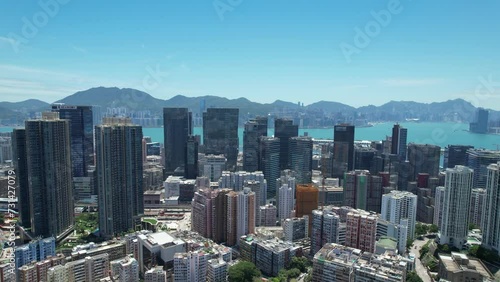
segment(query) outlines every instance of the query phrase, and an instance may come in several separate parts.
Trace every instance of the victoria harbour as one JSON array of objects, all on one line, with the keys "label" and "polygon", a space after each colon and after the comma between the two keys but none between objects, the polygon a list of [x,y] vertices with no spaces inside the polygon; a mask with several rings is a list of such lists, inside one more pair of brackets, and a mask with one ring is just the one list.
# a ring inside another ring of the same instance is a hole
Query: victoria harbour
[{"label": "victoria harbour", "polygon": [[[408,143],[413,143],[437,145],[443,148],[449,145],[471,145],[477,148],[481,148],[495,150],[500,146],[500,135],[488,134],[476,134],[468,131],[469,125],[464,123],[423,123],[409,122],[407,123],[399,123],[404,127],[408,129]],[[375,124],[371,127],[367,127],[355,128],[355,140],[367,140],[371,141],[382,140],[391,135],[391,129],[394,123],[388,122]],[[315,139],[333,139],[333,128],[309,128],[307,129],[299,129],[299,135],[306,134]],[[163,128],[143,128],[143,135],[151,137],[152,141],[163,143]],[[239,141],[241,149],[243,146],[243,129],[241,126],[238,130]],[[203,129],[195,126],[193,134],[203,136]],[[0,127],[0,132],[8,132],[12,131],[13,127]],[[272,128],[268,130],[268,136],[272,136],[275,132]]]}]

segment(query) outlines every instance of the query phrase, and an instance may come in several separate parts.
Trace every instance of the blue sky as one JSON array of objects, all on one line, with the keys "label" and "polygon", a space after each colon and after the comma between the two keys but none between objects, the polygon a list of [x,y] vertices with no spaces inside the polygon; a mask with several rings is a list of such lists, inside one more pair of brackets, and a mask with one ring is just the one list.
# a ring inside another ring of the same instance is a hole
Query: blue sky
[{"label": "blue sky", "polygon": [[272,102],[278,99],[308,104],[321,100],[337,101],[354,106],[380,105],[391,100],[409,100],[429,102],[460,98],[470,101],[475,105],[500,110],[500,16],[500,1],[453,1],[393,0],[373,1],[237,0],[121,1],[67,0],[12,1],[0,1],[0,101],[17,101],[33,98],[51,102],[80,90],[100,86],[130,87],[145,91],[158,98],[167,99],[178,94],[189,96],[216,95],[232,98],[244,97],[257,102]]}]

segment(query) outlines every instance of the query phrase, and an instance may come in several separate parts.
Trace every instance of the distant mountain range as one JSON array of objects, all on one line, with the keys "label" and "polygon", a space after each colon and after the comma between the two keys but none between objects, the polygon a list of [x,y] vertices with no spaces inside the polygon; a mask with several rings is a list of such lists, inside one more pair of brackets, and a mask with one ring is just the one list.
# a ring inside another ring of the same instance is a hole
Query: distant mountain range
[{"label": "distant mountain range", "polygon": [[[341,117],[349,117],[353,120],[358,119],[365,119],[369,121],[400,121],[410,118],[419,119],[423,121],[456,121],[467,122],[472,120],[476,109],[472,104],[462,99],[449,100],[444,102],[422,103],[407,101],[391,101],[380,106],[369,105],[357,108],[337,102],[321,101],[305,106],[294,103],[278,100],[269,104],[263,104],[251,101],[245,98],[231,99],[214,96],[189,97],[178,95],[166,100],[159,99],[139,90],[127,88],[115,88],[97,87],[75,93],[55,102],[71,105],[92,105],[99,106],[103,109],[120,107],[126,108],[128,113],[143,111],[149,111],[152,116],[161,116],[163,107],[186,107],[198,115],[204,108],[217,107],[240,108],[240,116],[249,116],[273,114],[279,116],[293,116],[297,113],[335,119]],[[0,102],[0,119],[4,125],[6,120],[20,119],[36,112],[40,112],[50,108],[50,104],[36,99],[31,99],[20,102]],[[500,119],[500,111],[489,110],[491,119]]]}]

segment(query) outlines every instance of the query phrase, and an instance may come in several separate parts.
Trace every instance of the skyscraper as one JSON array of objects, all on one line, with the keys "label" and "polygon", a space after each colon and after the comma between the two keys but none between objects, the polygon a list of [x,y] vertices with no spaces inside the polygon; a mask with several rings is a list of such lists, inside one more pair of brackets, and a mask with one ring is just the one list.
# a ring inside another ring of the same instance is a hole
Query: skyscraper
[{"label": "skyscraper", "polygon": [[341,178],[346,171],[350,171],[354,169],[354,145],[355,127],[352,125],[342,124],[334,126],[334,141],[333,164],[333,177]]},{"label": "skyscraper", "polygon": [[486,198],[483,208],[483,217],[482,224],[483,238],[482,245],[490,249],[494,249],[500,256],[500,184],[500,162],[496,162],[498,163],[489,165],[487,169]]},{"label": "skyscraper", "polygon": [[29,193],[28,170],[27,148],[26,137],[26,129],[14,129],[12,137],[13,159],[13,163],[17,179],[17,187],[19,190],[19,195],[18,206],[20,217],[21,225],[26,228],[31,228],[30,198]]},{"label": "skyscraper", "polygon": [[267,136],[267,117],[257,117],[256,119],[248,121],[245,125],[244,129],[243,142],[243,170],[250,172],[258,170],[259,160],[259,142],[261,136]]},{"label": "skyscraper", "polygon": [[396,225],[402,225],[406,227],[397,229],[401,232],[404,230],[406,234],[398,234],[398,249],[403,251],[406,247],[407,240],[414,240],[417,209],[417,196],[410,192],[393,190],[389,193],[382,196],[381,218]]},{"label": "skyscraper", "polygon": [[479,133],[483,134],[488,133],[488,122],[489,114],[488,110],[487,110],[483,108],[478,108],[473,122],[470,123],[470,128],[469,130],[474,133]]},{"label": "skyscraper", "polygon": [[59,119],[66,119],[70,121],[71,147],[71,153],[73,172],[73,177],[87,177],[87,168],[94,164],[93,123],[93,115],[92,106],[73,106],[61,104],[55,104],[51,106],[53,112],[59,112]]},{"label": "skyscraper", "polygon": [[473,170],[464,166],[455,166],[455,168],[450,168],[446,169],[445,186],[445,190],[443,202],[443,207],[442,222],[440,228],[440,243],[452,245],[460,249],[463,244],[467,242],[468,226],[468,213],[470,205],[471,193],[473,182]]},{"label": "skyscraper", "polygon": [[284,170],[290,167],[289,157],[289,138],[298,136],[298,125],[294,125],[292,120],[277,118],[279,119],[275,119],[275,127],[274,136],[279,139],[280,147],[279,145],[280,150],[279,159],[279,170]]},{"label": "skyscraper", "polygon": [[74,223],[74,213],[73,190],[71,156],[71,146],[70,125],[68,120],[59,119],[59,114],[55,112],[47,112],[42,114],[42,120],[29,120],[25,122],[27,164],[28,170],[29,192],[29,201],[31,217],[31,230],[34,235],[46,237],[52,236],[58,238],[66,232]]},{"label": "skyscraper", "polygon": [[196,136],[190,135],[187,139],[185,146],[185,162],[184,177],[188,179],[195,179],[198,175],[198,150],[199,144],[197,139]]},{"label": "skyscraper", "polygon": [[488,167],[490,164],[497,163],[500,159],[500,151],[487,150],[483,149],[468,149],[467,152],[467,157],[468,167],[474,170],[474,174],[473,185],[474,188],[486,188],[486,184],[488,172]]},{"label": "skyscraper", "polygon": [[205,154],[224,154],[227,159],[227,170],[234,171],[236,167],[239,143],[238,134],[239,109],[229,108],[208,108],[207,112],[203,113],[203,144],[205,147]]},{"label": "skyscraper", "polygon": [[298,184],[304,184],[311,183],[312,179],[312,160],[313,142],[311,137],[300,136],[302,137],[291,137],[289,144],[289,154],[290,166],[291,170],[295,172],[296,180]]},{"label": "skyscraper", "polygon": [[395,154],[399,156],[399,157],[402,161],[406,160],[407,144],[407,129],[402,127],[398,124],[393,125],[392,133],[391,154]]},{"label": "skyscraper", "polygon": [[[296,187],[296,217],[300,217],[307,216],[311,219],[312,211],[318,208],[319,200],[319,193],[318,189],[311,184],[297,184]],[[309,234],[310,236],[312,222],[313,221],[309,220]]]},{"label": "skyscraper", "polygon": [[464,166],[468,165],[468,156],[467,151],[474,148],[473,146],[465,145],[449,145],[445,148],[444,155],[444,168],[453,168],[457,165],[464,165]]},{"label": "skyscraper", "polygon": [[276,179],[278,179],[280,175],[280,169],[279,171],[280,161],[280,139],[272,137],[267,137],[263,136],[260,140],[259,148],[260,162],[259,170],[263,172],[268,185],[267,190],[267,199],[276,197]]},{"label": "skyscraper", "polygon": [[104,118],[102,125],[96,127],[95,133],[96,155],[97,160],[96,164],[99,206],[99,228],[102,235],[109,237],[121,232],[124,232],[135,228],[135,223],[144,212],[143,201],[143,176],[142,153],[142,126],[132,125],[130,119],[126,118]]},{"label": "skyscraper", "polygon": [[435,145],[410,143],[408,146],[408,150],[409,172],[410,181],[414,181],[419,173],[428,173],[431,177],[435,177],[439,174],[440,152],[440,147]]},{"label": "skyscraper", "polygon": [[185,169],[185,154],[183,150],[186,146],[188,136],[192,135],[192,113],[186,108],[164,108],[163,111],[164,143],[165,153],[165,170],[167,175],[173,175],[177,168]]}]

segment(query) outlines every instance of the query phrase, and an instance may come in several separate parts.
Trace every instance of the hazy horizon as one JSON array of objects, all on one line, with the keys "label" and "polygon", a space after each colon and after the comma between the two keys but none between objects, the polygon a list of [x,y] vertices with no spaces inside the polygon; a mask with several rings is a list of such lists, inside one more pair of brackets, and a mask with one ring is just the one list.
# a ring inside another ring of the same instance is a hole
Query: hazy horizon
[{"label": "hazy horizon", "polygon": [[309,104],[322,100],[338,102],[355,107],[384,104],[391,101],[439,102],[461,98],[476,106],[500,110],[499,38],[495,33],[500,27],[500,20],[496,14],[500,7],[499,1],[395,1],[297,1],[293,2],[273,1],[216,0],[212,1],[152,2],[141,6],[138,2],[47,0],[39,2],[2,1],[0,7],[6,13],[0,26],[0,100],[12,102],[33,99],[52,102],[86,89],[101,86],[138,89],[164,100],[177,95],[192,97],[211,95],[234,99],[242,97],[261,103],[270,103],[279,100]]}]

